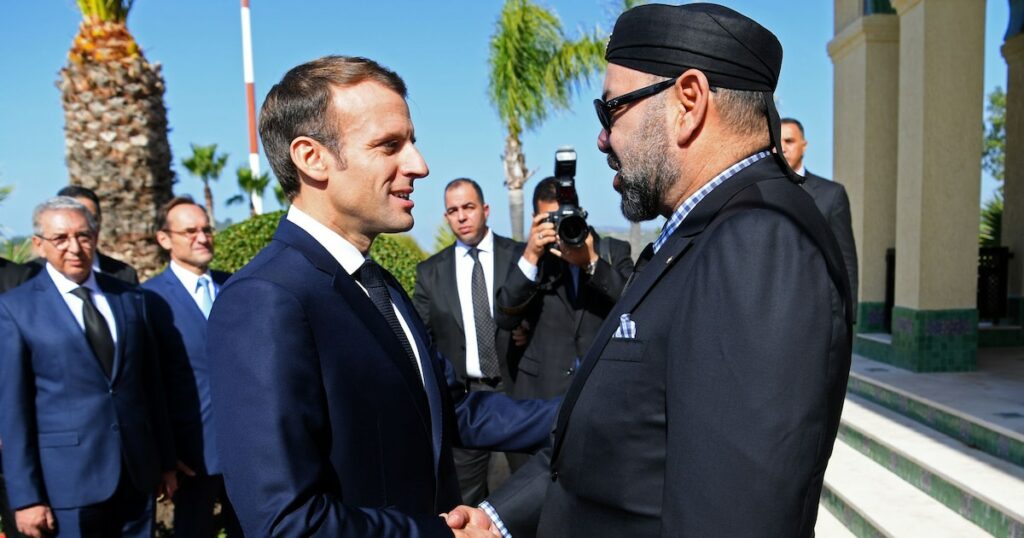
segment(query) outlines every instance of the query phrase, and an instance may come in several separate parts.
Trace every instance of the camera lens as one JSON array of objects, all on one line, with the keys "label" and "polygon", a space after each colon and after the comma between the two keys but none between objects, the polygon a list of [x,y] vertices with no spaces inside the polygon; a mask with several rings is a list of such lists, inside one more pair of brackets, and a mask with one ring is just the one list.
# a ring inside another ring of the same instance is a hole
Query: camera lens
[{"label": "camera lens", "polygon": [[571,246],[578,246],[583,244],[588,236],[589,230],[584,218],[577,214],[564,216],[558,224],[558,234],[561,242]]}]

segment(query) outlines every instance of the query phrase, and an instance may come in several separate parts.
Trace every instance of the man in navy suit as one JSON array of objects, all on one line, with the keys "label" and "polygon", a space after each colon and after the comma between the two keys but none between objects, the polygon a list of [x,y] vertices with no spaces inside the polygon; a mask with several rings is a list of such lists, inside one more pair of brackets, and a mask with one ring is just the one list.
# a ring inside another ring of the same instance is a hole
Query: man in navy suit
[{"label": "man in navy suit", "polygon": [[[456,381],[452,365],[437,353],[411,301],[394,278],[367,256],[376,235],[411,229],[413,182],[429,173],[418,150],[400,76],[366,58],[328,56],[293,68],[270,91],[261,110],[260,132],[268,158],[291,206],[269,245],[227,283],[214,306],[208,331],[212,403],[218,455],[227,489],[247,536],[452,536],[440,514],[459,504],[460,496],[451,450],[454,444],[494,450],[532,450],[546,442],[557,402],[514,401],[499,392],[467,392]],[[469,528],[458,531],[459,536],[487,536],[487,529]]]},{"label": "man in navy suit", "polygon": [[44,270],[28,282],[0,296],[0,433],[4,443],[3,462],[9,497],[18,529],[27,536],[151,536],[153,524],[153,497],[158,488],[169,497],[176,488],[174,451],[159,382],[157,361],[142,293],[135,288],[91,269],[97,236],[95,219],[83,205],[68,197],[56,197],[38,206],[33,215],[35,251],[47,261]]},{"label": "man in navy suit", "polygon": [[162,377],[179,465],[179,488],[174,498],[174,534],[181,537],[215,537],[219,529],[214,520],[214,504],[219,500],[222,506],[223,524],[229,536],[241,536],[241,529],[224,491],[223,480],[217,469],[210,404],[209,367],[206,351],[207,319],[218,292],[230,274],[208,269],[214,253],[213,232],[206,211],[189,196],[178,196],[166,203],[158,212],[156,240],[169,257],[168,268],[142,285],[146,294],[154,331],[162,353]]}]

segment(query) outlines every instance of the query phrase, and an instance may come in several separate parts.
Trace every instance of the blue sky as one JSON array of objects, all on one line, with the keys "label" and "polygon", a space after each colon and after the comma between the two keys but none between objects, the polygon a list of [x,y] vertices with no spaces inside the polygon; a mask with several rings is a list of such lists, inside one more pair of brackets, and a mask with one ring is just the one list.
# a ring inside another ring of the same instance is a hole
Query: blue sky
[{"label": "blue sky", "polygon": [[[319,0],[291,2],[253,0],[252,14],[257,108],[268,89],[293,65],[327,54],[366,55],[399,72],[410,88],[410,107],[421,149],[431,169],[430,176],[416,183],[413,236],[427,249],[443,216],[442,189],[447,180],[464,175],[479,180],[491,205],[491,225],[498,233],[509,234],[510,227],[501,160],[505,133],[486,96],[488,43],[501,7],[500,0],[354,2]],[[228,0],[137,0],[128,24],[149,60],[163,65],[177,193],[189,193],[201,200],[203,186],[179,164],[190,152],[189,143],[216,144],[231,155],[224,174],[214,188],[217,218],[245,219],[248,209],[222,204],[237,191],[234,169],[247,162],[247,130],[242,73],[239,2]],[[68,182],[63,156],[63,114],[55,82],[80,19],[74,0],[40,0],[6,4],[0,27],[0,185],[14,185],[15,191],[0,207],[0,229],[9,236],[29,233],[32,207]],[[825,50],[833,29],[832,0],[789,0],[782,2],[723,0],[724,4],[756,19],[779,36],[786,54],[777,94],[781,115],[801,118],[808,132],[807,168],[829,177],[832,172],[832,66]],[[579,154],[578,181],[582,202],[597,227],[623,227],[627,224],[618,211],[618,197],[611,187],[612,174],[594,145],[599,127],[590,101],[600,93],[601,75],[584,87],[569,111],[557,113],[538,129],[523,136],[528,168],[537,171],[534,181],[550,174],[556,147],[573,144]],[[595,25],[609,30],[615,18],[613,0],[539,0],[559,14],[570,36]],[[985,91],[1006,84],[1006,65],[999,52],[1009,15],[1006,1],[987,1]],[[990,179],[982,182],[982,199],[987,198],[995,185]]]}]

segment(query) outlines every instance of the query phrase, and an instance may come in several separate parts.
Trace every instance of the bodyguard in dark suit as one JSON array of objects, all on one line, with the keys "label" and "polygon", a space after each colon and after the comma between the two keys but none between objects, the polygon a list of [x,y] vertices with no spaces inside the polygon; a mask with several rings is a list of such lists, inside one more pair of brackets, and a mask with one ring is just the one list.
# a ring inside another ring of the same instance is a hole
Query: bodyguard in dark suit
[{"label": "bodyguard in dark suit", "polygon": [[[781,66],[781,44],[768,30],[736,12],[714,4],[648,5],[631,9],[618,18],[605,55],[609,62],[602,98],[595,103],[603,127],[597,142],[616,174],[612,183],[621,195],[624,216],[635,221],[667,216],[661,235],[642,254],[629,284],[595,337],[559,411],[552,448],[543,450],[484,504],[518,538],[533,536],[812,536],[824,473],[838,426],[850,361],[850,294],[842,255],[822,216],[779,154],[779,121],[772,98]],[[460,507],[450,521],[455,524],[474,511]]]},{"label": "bodyguard in dark suit", "polygon": [[[94,256],[93,271],[112,276],[133,286],[139,286],[139,278],[134,268],[125,263],[97,251]],[[75,199],[87,208],[94,216],[97,226],[97,230],[101,230],[102,222],[102,211],[98,196],[92,190],[85,187],[71,185],[58,190],[57,196],[67,196]],[[42,270],[46,262],[41,258],[36,258],[29,263],[34,275]]]},{"label": "bodyguard in dark suit", "polygon": [[156,240],[169,257],[167,269],[142,284],[147,296],[153,328],[162,352],[162,376],[178,460],[179,488],[174,497],[174,534],[181,537],[215,537],[220,529],[214,519],[214,506],[219,500],[224,527],[229,536],[241,536],[241,529],[224,489],[223,480],[218,470],[210,396],[210,365],[206,352],[207,318],[219,291],[230,275],[224,272],[208,269],[214,253],[213,232],[206,211],[187,196],[178,196],[169,201],[158,211]]},{"label": "bodyguard in dark suit", "polygon": [[856,248],[852,230],[850,203],[845,188],[841,184],[825,179],[806,170],[804,166],[804,156],[807,144],[803,126],[798,120],[784,117],[781,121],[782,145],[784,154],[789,165],[796,173],[804,178],[803,188],[811,195],[820,211],[825,217],[842,251],[850,282],[852,297],[856,300],[858,296],[858,268]]},{"label": "bodyguard in dark suit", "polygon": [[[471,391],[490,391],[507,392],[512,383],[509,371],[509,353],[512,348],[510,331],[498,328],[494,322],[493,307],[497,290],[502,286],[509,271],[522,252],[522,244],[493,233],[488,226],[489,206],[485,203],[481,187],[471,179],[461,178],[451,181],[445,188],[445,219],[458,240],[418,265],[413,301],[438,350],[452,362],[458,379]],[[499,461],[492,466],[490,451],[455,448],[453,454],[464,502],[476,505],[489,494],[488,480],[500,480]]]},{"label": "bodyguard in dark suit", "polygon": [[0,427],[8,492],[19,530],[29,537],[57,533],[61,536],[150,536],[153,529],[153,497],[158,487],[169,496],[176,489],[174,452],[159,382],[157,358],[142,293],[116,279],[91,271],[97,229],[87,208],[69,197],[56,197],[38,206],[34,214],[34,249],[48,262],[42,273],[0,297]]},{"label": "bodyguard in dark suit", "polygon": [[609,237],[601,237],[592,229],[584,244],[578,247],[559,244],[557,230],[547,219],[548,213],[558,209],[555,178],[549,177],[538,183],[533,194],[534,219],[526,247],[516,266],[498,292],[496,318],[499,327],[512,330],[525,320],[529,339],[516,368],[517,374],[513,394],[517,398],[550,398],[564,395],[572,380],[580,359],[589,347],[597,330],[617,300],[633,268],[629,243]]},{"label": "bodyguard in dark suit", "polygon": [[[365,58],[330,56],[292,68],[269,93],[261,110],[260,129],[266,152],[291,206],[269,245],[229,280],[215,303],[208,326],[208,354],[211,366],[211,393],[218,457],[228,492],[247,536],[452,536],[440,514],[457,505],[460,497],[451,452],[453,444],[500,450],[530,450],[546,441],[555,408],[548,402],[516,402],[496,392],[464,392],[449,362],[437,353],[411,301],[395,279],[367,256],[376,235],[407,230],[413,225],[411,195],[414,181],[429,172],[417,148],[402,81],[398,75]],[[486,529],[468,528],[458,535],[486,536]]]},{"label": "bodyguard in dark suit", "polygon": [[[29,279],[33,274],[32,269],[24,265],[0,258],[0,294],[17,286]],[[0,463],[0,519],[5,525],[4,531],[9,538],[18,538],[22,536],[17,530],[14,516],[7,498],[2,471],[2,463]],[[2,441],[0,441],[0,452],[2,452]]]}]

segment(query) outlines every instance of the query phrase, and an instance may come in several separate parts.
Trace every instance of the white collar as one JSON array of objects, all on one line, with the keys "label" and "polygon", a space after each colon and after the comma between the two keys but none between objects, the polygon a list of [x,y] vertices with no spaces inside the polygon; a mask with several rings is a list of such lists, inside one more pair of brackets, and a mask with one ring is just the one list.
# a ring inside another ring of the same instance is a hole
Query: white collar
[{"label": "white collar", "polygon": [[802,177],[807,175],[806,174],[806,170],[805,168],[802,164],[799,169],[794,170],[795,173]]},{"label": "white collar", "polygon": [[[476,246],[478,250],[489,253],[493,253],[493,248],[494,240],[492,231],[488,229],[485,235]],[[456,254],[461,257],[467,255],[471,247],[460,240],[456,240]]]},{"label": "white collar", "polygon": [[54,283],[61,295],[70,293],[79,287],[85,287],[94,293],[102,293],[96,281],[94,272],[90,271],[89,275],[85,281],[81,284],[76,283],[68,278],[47,262],[46,269],[51,279]]},{"label": "white collar", "polygon": [[201,275],[198,275],[190,271],[179,264],[172,259],[169,264],[169,267],[172,272],[178,279],[189,293],[193,293],[196,291],[199,278],[202,276],[207,278],[212,286],[213,280],[208,270]]},{"label": "white collar", "polygon": [[343,237],[301,210],[293,204],[289,208],[287,216],[288,220],[308,233],[319,243],[335,258],[348,274],[354,274],[365,262],[366,258],[358,249]]}]

